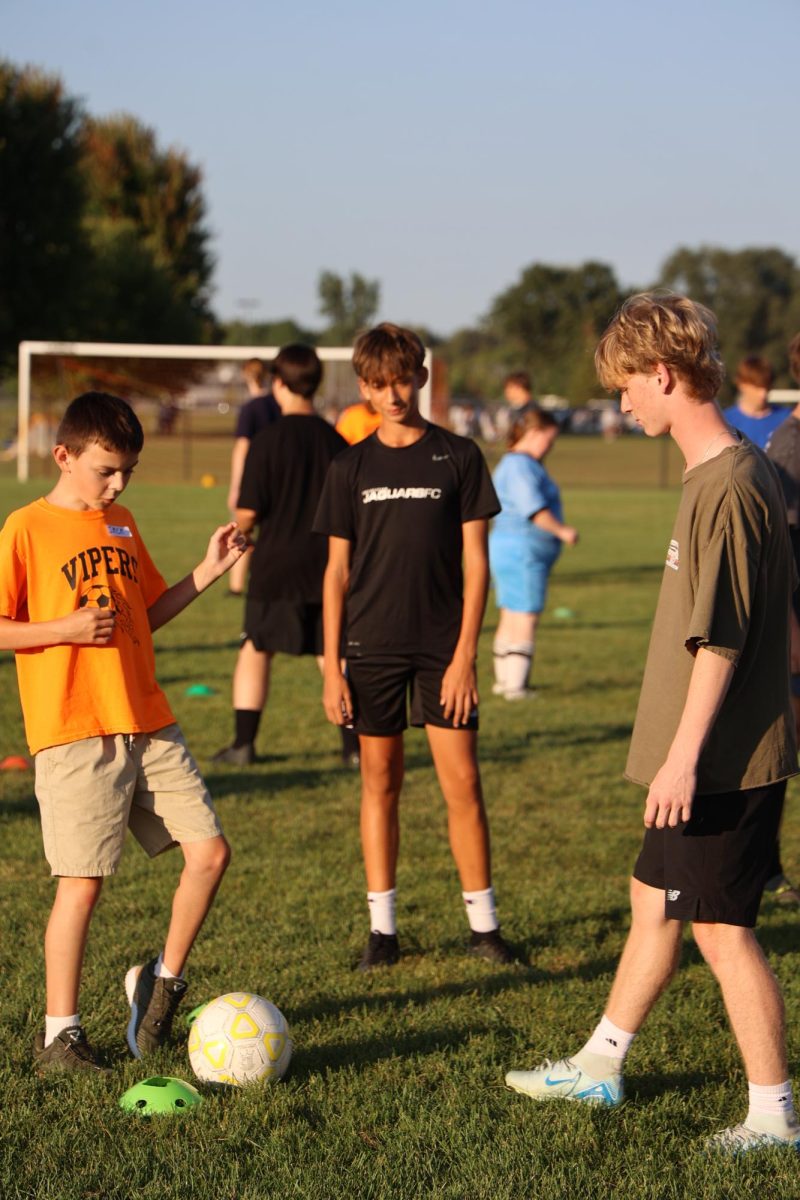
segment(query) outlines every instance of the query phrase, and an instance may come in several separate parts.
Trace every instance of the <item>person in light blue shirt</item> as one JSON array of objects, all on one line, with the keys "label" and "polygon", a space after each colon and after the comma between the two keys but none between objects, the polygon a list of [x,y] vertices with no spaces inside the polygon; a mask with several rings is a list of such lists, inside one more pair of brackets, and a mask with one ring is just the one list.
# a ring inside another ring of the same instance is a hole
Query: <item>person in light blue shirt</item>
[{"label": "person in light blue shirt", "polygon": [[742,360],[737,369],[735,380],[739,393],[736,405],[725,408],[723,412],[728,424],[743,433],[761,449],[765,449],[770,437],[789,415],[791,409],[768,404],[768,395],[774,381],[774,374],[771,364],[761,356],[749,356]]},{"label": "person in light blue shirt", "polygon": [[573,545],[578,541],[578,531],[564,523],[559,488],[542,463],[560,431],[552,414],[531,407],[525,409],[512,421],[508,435],[509,452],[504,455],[494,472],[493,482],[503,509],[495,521],[489,540],[490,565],[500,617],[493,647],[495,679],[493,692],[509,700],[523,699],[533,694],[529,685],[538,621],[545,604],[549,574],[565,543]]}]

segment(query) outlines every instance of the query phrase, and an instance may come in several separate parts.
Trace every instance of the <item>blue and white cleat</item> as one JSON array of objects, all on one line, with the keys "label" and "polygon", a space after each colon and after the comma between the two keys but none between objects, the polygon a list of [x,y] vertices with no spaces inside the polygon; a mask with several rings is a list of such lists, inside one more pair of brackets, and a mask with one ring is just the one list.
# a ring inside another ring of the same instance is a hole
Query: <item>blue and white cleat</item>
[{"label": "blue and white cleat", "polygon": [[602,1079],[593,1078],[572,1060],[566,1058],[553,1062],[546,1060],[536,1069],[528,1071],[509,1071],[505,1077],[505,1083],[510,1089],[528,1096],[536,1100],[565,1099],[609,1107],[614,1107],[620,1104],[625,1096],[621,1072],[614,1072]]},{"label": "blue and white cleat", "polygon": [[706,1140],[705,1149],[708,1154],[736,1157],[755,1150],[781,1146],[792,1148],[796,1153],[800,1153],[800,1127],[795,1123],[787,1127],[785,1120],[775,1124],[775,1132],[753,1129],[742,1123],[719,1131]]}]

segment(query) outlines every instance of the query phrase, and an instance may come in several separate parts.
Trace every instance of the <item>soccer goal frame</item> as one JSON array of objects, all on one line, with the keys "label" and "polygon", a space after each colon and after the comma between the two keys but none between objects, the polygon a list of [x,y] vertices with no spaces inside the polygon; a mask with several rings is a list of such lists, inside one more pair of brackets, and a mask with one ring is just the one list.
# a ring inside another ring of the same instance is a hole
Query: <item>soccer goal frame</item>
[{"label": "soccer goal frame", "polygon": [[[17,479],[22,482],[28,481],[30,469],[31,367],[35,356],[66,356],[85,359],[98,358],[132,358],[201,360],[234,362],[255,358],[270,360],[279,353],[279,346],[237,346],[35,341],[26,340],[19,343],[18,360],[18,416]],[[352,358],[352,347],[315,347],[322,362],[349,362]],[[426,347],[425,364],[428,369],[428,380],[420,392],[420,411],[426,418],[430,416],[431,402],[432,354]]]}]

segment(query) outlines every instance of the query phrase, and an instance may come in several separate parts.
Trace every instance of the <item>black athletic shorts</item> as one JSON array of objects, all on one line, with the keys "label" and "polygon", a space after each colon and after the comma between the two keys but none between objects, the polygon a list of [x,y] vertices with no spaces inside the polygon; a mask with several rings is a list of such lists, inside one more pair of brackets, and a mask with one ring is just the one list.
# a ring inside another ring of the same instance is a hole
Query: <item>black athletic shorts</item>
[{"label": "black athletic shorts", "polygon": [[[408,727],[407,698],[410,692],[410,725],[417,727],[428,725],[453,729],[453,718],[445,719],[440,701],[442,677],[451,660],[451,656],[423,654],[400,655],[394,654],[347,660],[347,676],[353,700],[355,717],[353,727],[358,733],[375,736],[392,736],[402,733]],[[477,706],[470,714],[467,723],[458,728],[473,730],[478,728]]]},{"label": "black athletic shorts", "polygon": [[244,626],[241,641],[250,640],[256,650],[271,653],[279,652],[294,655],[310,655],[321,656],[323,652],[322,605],[284,600],[266,601],[248,597],[246,601]]},{"label": "black athletic shorts", "polygon": [[636,879],[652,887],[665,891],[665,917],[674,919],[750,927],[755,926],[763,890],[771,871],[786,787],[784,780],[763,787],[722,794],[695,796],[691,819],[672,828],[648,829],[633,874]]}]

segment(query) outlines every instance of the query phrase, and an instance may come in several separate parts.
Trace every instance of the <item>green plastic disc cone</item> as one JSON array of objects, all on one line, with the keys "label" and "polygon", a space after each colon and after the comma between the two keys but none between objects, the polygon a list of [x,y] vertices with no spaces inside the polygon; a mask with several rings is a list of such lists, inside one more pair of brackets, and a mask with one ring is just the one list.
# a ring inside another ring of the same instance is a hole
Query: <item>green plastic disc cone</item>
[{"label": "green plastic disc cone", "polygon": [[122,1109],[142,1116],[163,1115],[171,1114],[176,1115],[182,1114],[201,1103],[202,1098],[198,1090],[191,1085],[175,1077],[153,1077],[136,1084],[126,1091],[120,1099],[119,1104]]},{"label": "green plastic disc cone", "polygon": [[209,685],[203,684],[194,684],[189,686],[185,690],[185,695],[191,697],[206,697],[215,694],[215,689]]},{"label": "green plastic disc cone", "polygon": [[185,1017],[185,1024],[187,1028],[190,1028],[203,1010],[207,1007],[208,1002],[204,1002],[191,1010]]}]

